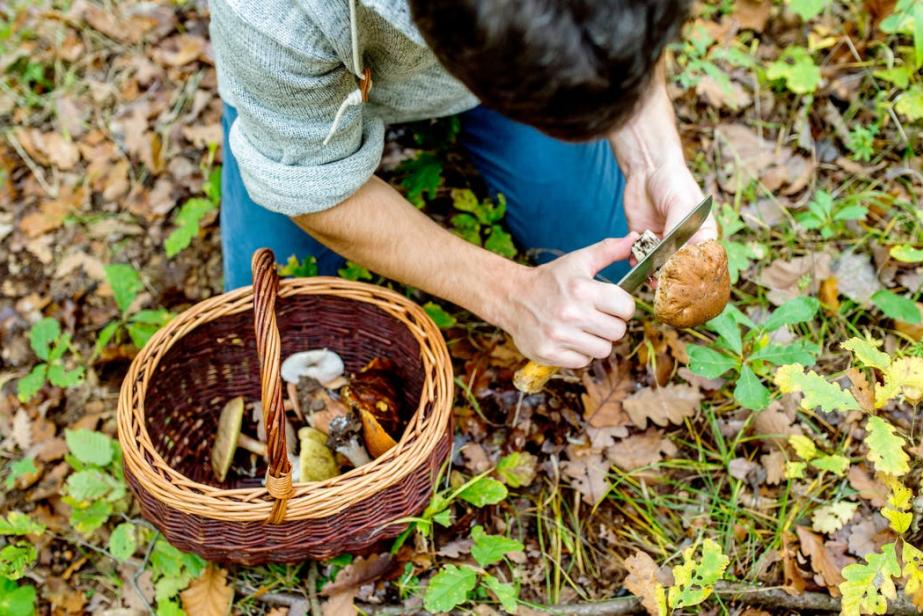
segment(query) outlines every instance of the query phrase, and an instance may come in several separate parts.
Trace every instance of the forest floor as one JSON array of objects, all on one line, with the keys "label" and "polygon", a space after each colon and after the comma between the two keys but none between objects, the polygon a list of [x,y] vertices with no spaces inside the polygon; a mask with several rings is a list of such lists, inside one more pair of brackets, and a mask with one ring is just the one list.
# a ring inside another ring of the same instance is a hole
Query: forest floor
[{"label": "forest floor", "polygon": [[[143,518],[125,483],[115,438],[118,390],[137,349],[172,316],[222,291],[219,231],[220,111],[205,1],[14,0],[0,4],[0,426],[0,614],[223,614],[262,614],[349,613],[354,603],[367,613],[543,613],[543,606],[585,604],[555,614],[675,613],[792,614],[820,611],[913,613],[923,606],[923,449],[919,404],[923,394],[923,72],[923,4],[916,0],[744,0],[699,3],[682,41],[669,49],[670,86],[690,167],[715,202],[733,280],[732,305],[705,327],[677,332],[650,319],[651,289],[639,294],[639,315],[611,358],[579,371],[563,371],[541,393],[520,398],[510,379],[523,360],[503,332],[414,290],[400,289],[425,307],[444,332],[456,371],[455,436],[451,465],[436,487],[440,498],[398,543],[387,541],[367,553],[296,565],[216,567],[171,548]],[[449,120],[392,129],[381,172],[432,216],[465,238],[512,258],[525,259],[503,228],[502,216],[452,143],[458,122]],[[394,286],[351,264],[342,276]],[[311,262],[294,263],[284,273],[311,273]]]}]

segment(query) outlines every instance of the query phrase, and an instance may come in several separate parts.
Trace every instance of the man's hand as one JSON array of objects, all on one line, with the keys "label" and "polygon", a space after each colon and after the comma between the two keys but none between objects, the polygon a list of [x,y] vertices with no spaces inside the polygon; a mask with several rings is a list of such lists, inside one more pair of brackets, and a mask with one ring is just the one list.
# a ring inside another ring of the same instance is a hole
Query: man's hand
[{"label": "man's hand", "polygon": [[628,321],[634,313],[635,303],[631,295],[615,285],[594,280],[596,273],[612,263],[629,257],[632,244],[638,235],[632,234],[624,238],[607,239],[585,248],[568,254],[542,266],[522,270],[508,291],[509,307],[498,324],[513,336],[516,347],[529,358],[544,364],[568,368],[581,368],[595,358],[609,357],[613,343],[625,335]]}]

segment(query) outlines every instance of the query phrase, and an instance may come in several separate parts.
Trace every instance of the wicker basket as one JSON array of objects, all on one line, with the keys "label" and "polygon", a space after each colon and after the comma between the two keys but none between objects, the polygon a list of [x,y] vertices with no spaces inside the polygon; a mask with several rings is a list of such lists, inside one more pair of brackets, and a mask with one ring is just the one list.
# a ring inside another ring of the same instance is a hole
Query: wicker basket
[{"label": "wicker basket", "polygon": [[[404,527],[394,520],[421,512],[431,495],[435,478],[450,449],[453,378],[450,360],[442,335],[423,310],[400,295],[376,286],[327,277],[278,281],[273,254],[265,248],[254,255],[254,285],[204,301],[175,318],[151,339],[133,362],[122,386],[118,407],[118,430],[127,481],[138,499],[144,516],[174,545],[210,560],[248,564],[291,562],[361,550],[375,542],[396,536]],[[406,409],[416,409],[398,445],[374,461],[324,482],[292,484],[285,444],[280,357],[307,348],[329,348],[342,356],[348,372],[356,371],[376,356],[392,358],[403,384],[402,401]],[[267,434],[269,464],[253,478],[230,477],[223,483],[216,482],[210,467],[210,452],[220,411],[226,401],[236,396],[261,397]]]}]

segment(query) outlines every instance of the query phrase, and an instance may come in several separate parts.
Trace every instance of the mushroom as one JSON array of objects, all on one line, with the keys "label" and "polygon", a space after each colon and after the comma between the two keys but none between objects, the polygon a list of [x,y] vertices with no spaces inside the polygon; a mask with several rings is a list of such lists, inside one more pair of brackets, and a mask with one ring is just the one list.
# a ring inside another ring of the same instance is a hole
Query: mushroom
[{"label": "mushroom", "polygon": [[332,452],[326,445],[327,436],[312,427],[303,427],[298,432],[300,444],[299,463],[299,481],[304,482],[322,481],[339,475],[340,471]]},{"label": "mushroom", "polygon": [[347,410],[343,403],[338,400],[333,399],[327,389],[320,384],[316,379],[309,377],[301,377],[297,385],[291,383],[287,384],[288,394],[295,410],[301,420],[327,434],[330,420],[334,417],[346,414]]},{"label": "mushroom", "polygon": [[226,403],[221,413],[218,424],[217,432],[211,453],[211,465],[217,480],[221,482],[225,481],[228,472],[231,466],[237,448],[241,447],[257,455],[265,456],[267,452],[266,444],[251,437],[241,432],[244,410],[244,397],[236,397]]},{"label": "mushroom", "polygon": [[677,328],[694,327],[706,322],[721,313],[729,300],[730,292],[730,281],[726,252],[718,241],[708,241],[697,245],[686,245],[674,254],[660,270],[654,304],[654,315],[657,320]]},{"label": "mushroom", "polygon": [[374,358],[355,376],[351,379],[349,384],[342,388],[341,393],[343,401],[351,407],[373,415],[382,428],[390,434],[398,434],[401,427],[397,397],[398,384],[393,362],[384,358]]},{"label": "mushroom", "polygon": [[378,458],[397,444],[396,442],[382,426],[374,414],[359,408],[360,419],[362,424],[365,444],[368,451],[373,458]]},{"label": "mushroom", "polygon": [[631,250],[633,255],[637,261],[641,261],[660,243],[660,239],[651,230],[647,229],[643,233],[632,245]]},{"label": "mushroom", "polygon": [[329,425],[328,437],[326,443],[329,448],[345,457],[353,467],[358,467],[371,461],[369,455],[361,441],[363,429],[363,425],[354,411],[345,415],[337,416],[330,420]]},{"label": "mushroom", "polygon": [[342,359],[334,352],[327,349],[319,349],[295,353],[287,357],[281,366],[281,375],[286,382],[298,384],[300,377],[311,377],[324,384],[334,381],[344,373],[344,365]]}]

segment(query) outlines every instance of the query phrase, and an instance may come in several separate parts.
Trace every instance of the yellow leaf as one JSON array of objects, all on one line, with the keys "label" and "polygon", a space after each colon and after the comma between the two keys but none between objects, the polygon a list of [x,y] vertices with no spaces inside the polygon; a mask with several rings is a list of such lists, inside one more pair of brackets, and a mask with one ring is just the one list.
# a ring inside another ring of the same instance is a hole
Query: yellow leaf
[{"label": "yellow leaf", "polygon": [[923,358],[917,357],[905,357],[893,361],[889,367],[884,370],[884,384],[876,387],[876,407],[880,408],[890,400],[901,395],[911,404],[915,404],[923,399]]},{"label": "yellow leaf", "polygon": [[903,512],[887,507],[886,507],[881,510],[881,515],[889,521],[891,529],[892,529],[899,534],[904,534],[909,528],[913,518],[912,512]]},{"label": "yellow leaf", "polygon": [[189,587],[181,593],[183,608],[187,614],[198,616],[226,616],[230,613],[234,595],[234,590],[226,583],[227,572],[223,569],[209,565],[199,578],[190,583]]},{"label": "yellow leaf", "polygon": [[902,548],[903,575],[906,579],[905,592],[908,596],[914,595],[923,590],[923,552],[908,543],[904,542]]},{"label": "yellow leaf", "polygon": [[809,437],[802,435],[797,434],[789,436],[789,444],[794,448],[795,452],[802,460],[809,461],[816,457],[817,453],[816,447],[813,441]]}]

